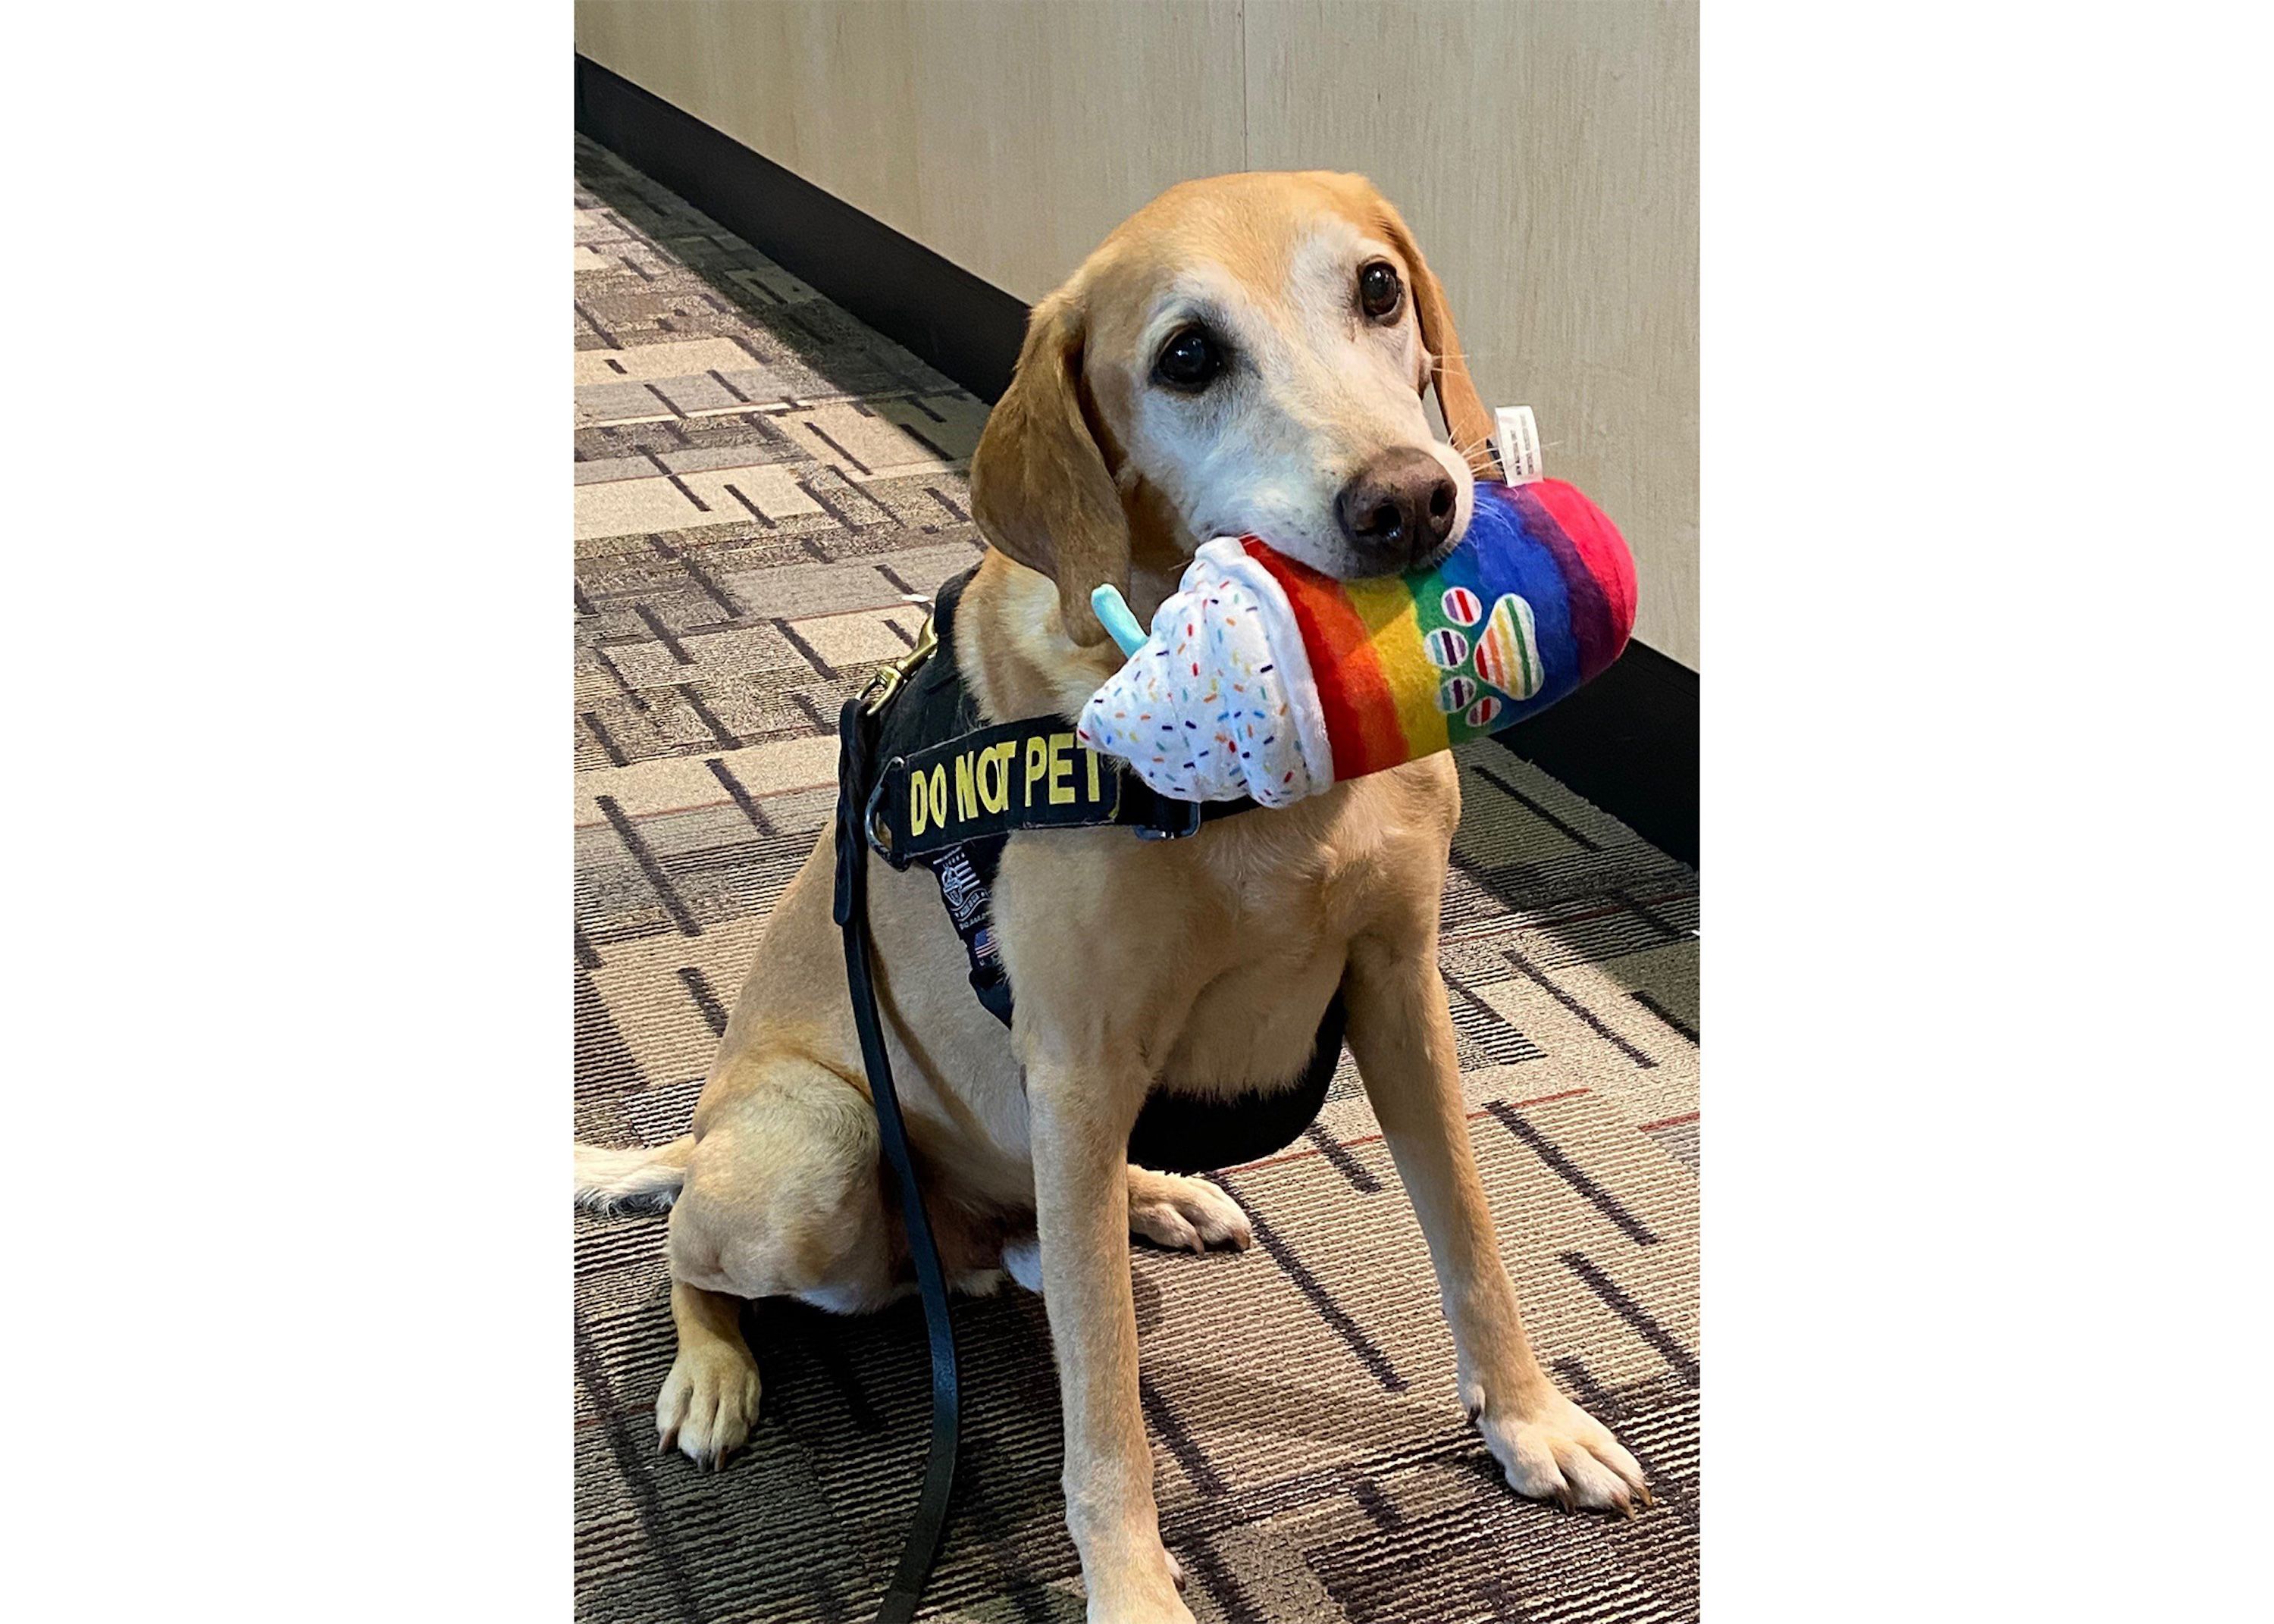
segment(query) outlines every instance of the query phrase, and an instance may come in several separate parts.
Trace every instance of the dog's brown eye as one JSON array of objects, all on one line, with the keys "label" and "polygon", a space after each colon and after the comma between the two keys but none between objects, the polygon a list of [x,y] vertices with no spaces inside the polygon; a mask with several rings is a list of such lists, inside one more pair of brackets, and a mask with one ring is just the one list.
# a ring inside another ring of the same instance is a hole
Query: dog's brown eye
[{"label": "dog's brown eye", "polygon": [[1402,283],[1396,270],[1386,262],[1375,261],[1365,266],[1359,274],[1359,287],[1361,307],[1368,317],[1377,320],[1385,320],[1397,312],[1402,298]]},{"label": "dog's brown eye", "polygon": [[1205,327],[1189,326],[1176,331],[1163,347],[1156,359],[1155,375],[1161,382],[1178,390],[1195,392],[1206,387],[1224,368],[1224,351]]}]

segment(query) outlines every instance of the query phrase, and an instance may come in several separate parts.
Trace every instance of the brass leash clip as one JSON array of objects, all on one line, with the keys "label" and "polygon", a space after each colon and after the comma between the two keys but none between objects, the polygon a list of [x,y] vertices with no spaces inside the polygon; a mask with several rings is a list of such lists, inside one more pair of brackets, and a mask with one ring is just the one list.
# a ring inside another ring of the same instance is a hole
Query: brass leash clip
[{"label": "brass leash clip", "polygon": [[915,644],[902,657],[880,667],[862,694],[864,708],[872,714],[881,710],[919,666],[938,646],[932,613],[927,611]]}]

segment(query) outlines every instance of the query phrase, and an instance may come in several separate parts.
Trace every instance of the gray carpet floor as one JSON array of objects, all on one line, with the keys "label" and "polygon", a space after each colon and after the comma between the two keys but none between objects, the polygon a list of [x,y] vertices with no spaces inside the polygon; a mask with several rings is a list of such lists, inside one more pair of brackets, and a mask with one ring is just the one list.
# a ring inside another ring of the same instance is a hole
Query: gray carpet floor
[{"label": "gray carpet floor", "polygon": [[[1347,1062],[1307,1142],[1225,1176],[1261,1241],[1244,1254],[1135,1253],[1135,1285],[1164,1537],[1192,1577],[1188,1598],[1202,1624],[1694,1620],[1698,1609],[1698,963],[1696,875],[1494,741],[1461,751],[1465,810],[1446,895],[1443,946],[1477,1148],[1534,1340],[1562,1383],[1616,1429],[1652,1473],[1659,1505],[1621,1522],[1517,1500],[1463,1418],[1425,1249]],[[832,803],[836,708],[919,624],[907,602],[977,558],[964,472],[985,408],[653,183],[581,139],[576,156],[576,1134],[593,1142],[659,1144],[684,1132],[715,1042],[773,902],[825,824]],[[719,1476],[657,1453],[651,1405],[674,1349],[659,1217],[575,1218],[576,1570],[578,1616],[595,1620],[866,1620],[896,1555],[922,1470],[928,1387],[921,1314],[914,1304],[856,1321],[775,1302],[750,1305],[745,1326],[765,1382],[764,1417],[749,1454]],[[1060,1518],[1056,1386],[1041,1301],[1018,1292],[958,1305],[970,1399],[960,1500],[925,1617],[1005,1624],[1082,1618],[1076,1560]]]}]

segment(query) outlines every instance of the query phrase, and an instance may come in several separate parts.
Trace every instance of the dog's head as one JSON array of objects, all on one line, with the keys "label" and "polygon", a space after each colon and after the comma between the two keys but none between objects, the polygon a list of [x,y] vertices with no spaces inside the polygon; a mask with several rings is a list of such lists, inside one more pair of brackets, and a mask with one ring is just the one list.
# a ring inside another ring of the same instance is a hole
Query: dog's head
[{"label": "dog's head", "polygon": [[[1285,553],[1339,579],[1399,573],[1434,560],[1457,542],[1472,512],[1472,466],[1488,468],[1490,423],[1469,376],[1442,292],[1397,211],[1362,177],[1320,173],[1231,175],[1177,185],[1131,217],[1058,289],[1035,308],[1013,382],[988,420],[970,470],[974,519],[995,547],[1057,581],[1066,635],[1086,646],[1105,638],[1088,604],[1096,584],[1128,587],[1132,567],[1171,577],[1209,537],[1255,532]],[[1434,384],[1457,450],[1434,435],[1421,396]]]}]

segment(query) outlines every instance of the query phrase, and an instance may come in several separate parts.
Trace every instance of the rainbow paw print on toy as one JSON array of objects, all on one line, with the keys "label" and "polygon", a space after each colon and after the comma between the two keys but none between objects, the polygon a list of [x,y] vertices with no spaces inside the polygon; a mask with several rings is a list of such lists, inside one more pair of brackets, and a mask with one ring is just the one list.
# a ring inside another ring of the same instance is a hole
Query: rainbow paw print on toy
[{"label": "rainbow paw print on toy", "polygon": [[1118,595],[1101,589],[1100,615],[1129,649],[1129,660],[1085,705],[1076,732],[1083,745],[1122,758],[1155,791],[1186,801],[1253,800],[1281,808],[1326,788],[1500,730],[1552,704],[1606,669],[1622,652],[1633,625],[1637,590],[1631,557],[1615,527],[1583,493],[1559,480],[1540,479],[1515,486],[1479,481],[1472,520],[1458,547],[1434,567],[1401,576],[1340,582],[1276,553],[1258,537],[1220,538],[1203,545],[1142,640]]}]

